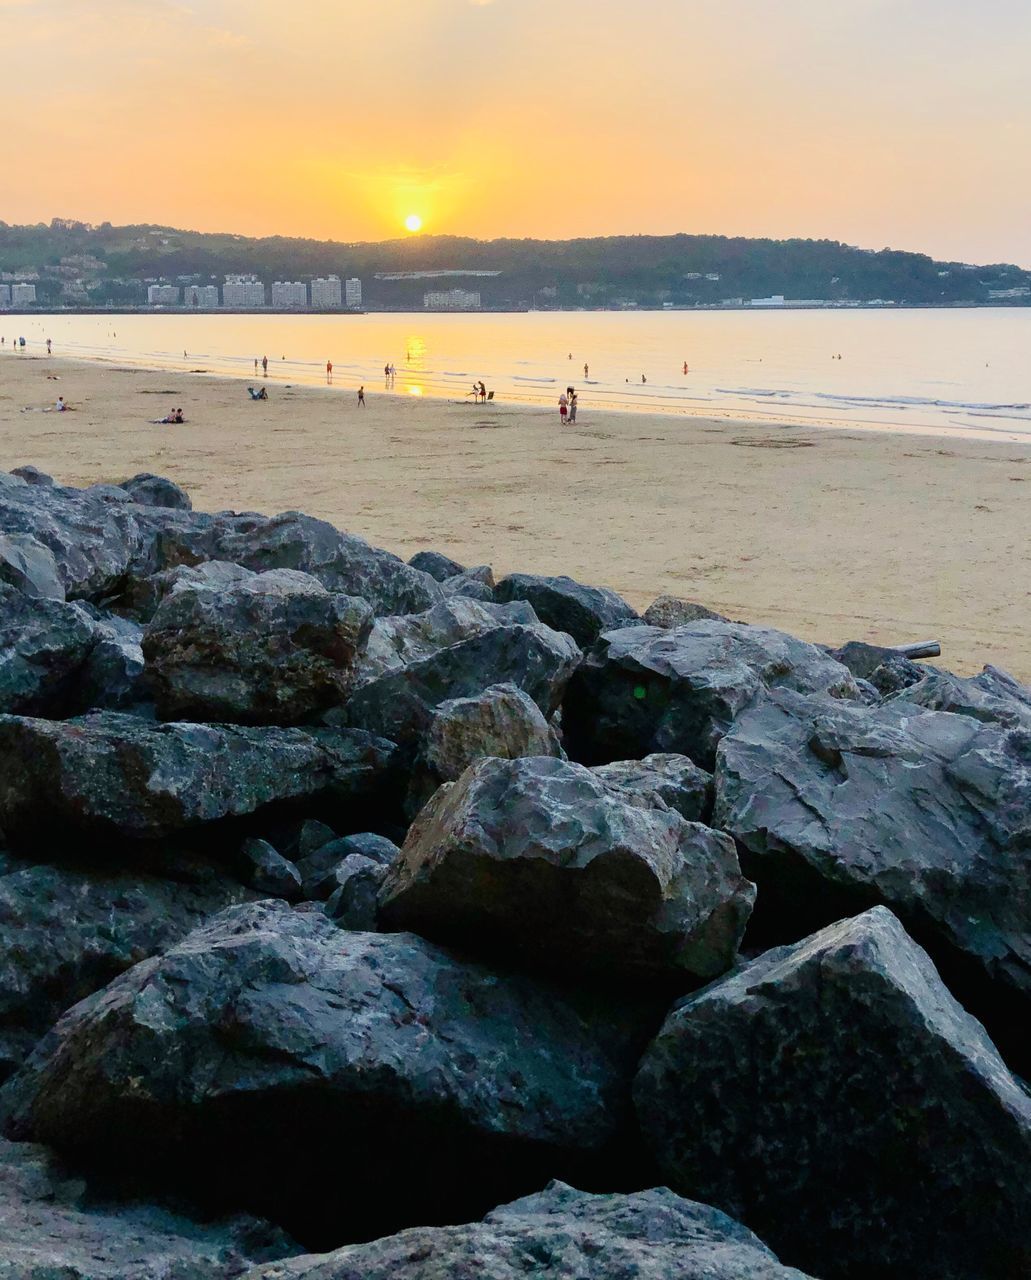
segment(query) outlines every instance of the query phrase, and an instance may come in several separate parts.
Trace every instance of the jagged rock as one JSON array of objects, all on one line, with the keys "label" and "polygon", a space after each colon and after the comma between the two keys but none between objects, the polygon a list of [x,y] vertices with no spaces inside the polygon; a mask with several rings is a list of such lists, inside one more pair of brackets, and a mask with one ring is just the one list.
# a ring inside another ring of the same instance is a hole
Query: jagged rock
[{"label": "jagged rock", "polygon": [[146,961],[65,1015],[3,1092],[9,1136],[40,1140],[141,1185],[179,1188],[203,1203],[274,1212],[277,1220],[311,1247],[326,1247],[410,1225],[475,1217],[503,1198],[538,1186],[551,1173],[601,1176],[621,1134],[639,1027],[631,1035],[609,1015],[580,1010],[554,987],[527,978],[498,976],[414,936],[344,932],[318,912],[294,912],[283,902],[263,902],[223,912],[162,956]]},{"label": "jagged rock", "polygon": [[517,573],[506,576],[495,586],[495,599],[501,603],[522,600],[530,603],[542,622],[558,631],[568,633],[582,648],[591,645],[602,632],[628,625],[639,620],[639,615],[619,596],[609,589],[586,586],[564,576],[552,577]]},{"label": "jagged rock", "polygon": [[10,474],[22,480],[27,484],[48,487],[54,487],[54,478],[32,465],[26,465],[12,469]]},{"label": "jagged rock", "polygon": [[75,709],[81,711],[92,709],[117,710],[140,706],[148,696],[143,682],[145,663],[142,648],[143,628],[134,622],[106,612],[88,603],[80,603],[79,607],[93,620],[95,640],[80,677]]},{"label": "jagged rock", "polygon": [[782,1256],[827,1278],[932,1276],[945,1280],[1014,1280],[1031,1266],[1031,1187],[1031,1097],[1007,1070],[980,1025],[951,998],[930,961],[887,909],[876,908],[854,919],[842,921],[796,945],[770,952],[677,1005],[642,1061],[634,1092],[645,1135],[673,1189],[698,1196],[749,1222]]},{"label": "jagged rock", "polygon": [[438,552],[424,550],[416,553],[409,559],[408,563],[411,567],[428,574],[436,581],[442,583],[449,578],[456,576],[465,572],[465,567],[452,559]]},{"label": "jagged rock", "polygon": [[593,768],[591,772],[608,786],[618,787],[634,792],[659,796],[666,804],[691,822],[708,823],[712,815],[713,799],[713,776],[697,766],[686,756],[671,754],[652,754],[641,760],[619,761]]},{"label": "jagged rock", "polygon": [[342,883],[341,874],[346,878],[350,871],[340,873],[340,869],[352,856],[367,859],[383,867],[390,865],[400,853],[398,846],[388,839],[375,833],[365,832],[327,841],[298,861],[298,869],[302,879],[304,898],[322,901],[327,900]]},{"label": "jagged rock", "polygon": [[385,866],[369,858],[356,854],[350,854],[335,869],[336,886],[326,901],[325,914],[344,930],[375,931],[378,927],[378,897],[387,873]]},{"label": "jagged rock", "polygon": [[52,552],[29,533],[0,534],[0,582],[5,582],[31,597],[63,601],[67,596]]},{"label": "jagged rock", "polygon": [[372,628],[372,610],[364,600],[329,592],[307,574],[281,570],[258,575],[217,592],[204,586],[180,585],[163,599],[143,635],[143,652],[161,716],[240,723],[298,723],[345,700],[356,676],[357,662]]},{"label": "jagged rock", "polygon": [[253,570],[292,569],[311,574],[331,592],[360,597],[368,601],[377,615],[398,615],[426,610],[442,597],[440,586],[429,575],[411,567],[394,555],[371,546],[359,537],[339,531],[327,523],[296,512],[286,512],[248,531],[232,532],[220,538],[215,558],[231,560]]},{"label": "jagged rock", "polygon": [[[720,747],[714,824],[730,832],[742,847],[745,870],[759,885],[759,909],[752,923],[758,942],[783,942],[877,902],[890,906],[933,957],[953,991],[981,1019],[1006,1053],[1019,1050],[1031,998],[1031,880],[1026,844],[1031,826],[1031,737],[964,716],[925,711],[898,698],[872,710],[782,690],[740,718]],[[1022,1055],[1031,1062],[1025,1038]]]},{"label": "jagged rock", "polygon": [[922,681],[928,673],[927,669],[910,660],[896,650],[856,641],[852,641],[838,649],[830,651],[831,656],[847,668],[857,680],[869,682],[881,697],[889,696]]},{"label": "jagged rock", "polygon": [[261,530],[269,523],[269,517],[255,513],[222,512],[211,514],[167,508],[153,508],[135,505],[133,509],[135,520],[143,535],[141,546],[130,565],[128,577],[118,587],[131,595],[135,582],[180,566],[197,566],[206,561],[225,561],[230,558],[221,551],[224,542],[242,539]]},{"label": "jagged rock", "polygon": [[413,929],[430,937],[483,952],[512,956],[553,973],[606,973],[637,979],[661,979],[684,987],[724,972],[733,962],[754,898],[753,886],[741,876],[733,843],[726,835],[686,821],[656,798],[607,787],[586,768],[560,760],[539,757],[512,761],[485,759],[470,767],[455,784],[440,789],[415,821],[382,890],[380,916],[386,927]]},{"label": "jagged rock", "polygon": [[660,595],[648,608],[642,616],[642,621],[647,625],[669,629],[705,620],[727,622],[732,621],[718,613],[711,610],[700,604],[670,595]]},{"label": "jagged rock", "polygon": [[185,490],[169,479],[148,473],[141,473],[122,483],[118,486],[128,493],[133,502],[152,507],[192,511],[192,502]]},{"label": "jagged rock", "polygon": [[266,839],[250,838],[243,842],[240,853],[243,865],[241,879],[257,893],[293,901],[302,897],[302,883],[301,876],[296,866],[281,855]]},{"label": "jagged rock", "polygon": [[143,624],[149,622],[165,597],[183,588],[208,588],[215,591],[221,591],[237,586],[258,576],[250,570],[230,562],[213,560],[194,565],[178,565],[146,577],[133,579],[123,593],[115,600],[108,602],[109,606],[120,614]]},{"label": "jagged rock", "polygon": [[547,717],[556,710],[571,674],[580,660],[580,652],[571,638],[540,623],[527,605],[489,606],[454,597],[412,622],[411,628],[393,626],[390,632],[374,629],[361,670],[366,679],[351,696],[346,709],[349,723],[412,745],[428,728],[434,709],[447,700],[477,696],[494,684],[513,683],[533,700]]},{"label": "jagged rock", "polygon": [[285,845],[285,850],[296,863],[307,858],[328,843],[336,839],[336,832],[325,823],[311,819],[306,819],[297,826]]},{"label": "jagged rock", "polygon": [[51,1153],[38,1146],[0,1141],[0,1280],[234,1280],[255,1265],[297,1252],[297,1248],[279,1229],[266,1222],[245,1217],[203,1223],[154,1205],[100,1200],[82,1180],[70,1177]]},{"label": "jagged rock", "polygon": [[1031,690],[998,668],[987,666],[979,676],[965,679],[943,672],[935,672],[918,683],[906,688],[899,696],[898,701],[927,709],[963,715],[985,723],[1031,731]]},{"label": "jagged rock", "polygon": [[245,1280],[527,1280],[718,1280],[808,1280],[801,1272],[780,1265],[770,1250],[744,1226],[709,1206],[682,1199],[664,1187],[623,1195],[592,1195],[554,1181],[544,1191],[493,1210],[481,1223],[437,1228],[418,1227],[371,1243],[346,1247],[327,1256],[307,1256],[254,1269]]},{"label": "jagged rock", "polygon": [[484,581],[479,575],[479,571],[474,569],[446,580],[442,585],[442,591],[445,598],[456,597],[463,597],[486,603],[494,603],[495,599],[493,586]]},{"label": "jagged rock", "polygon": [[303,730],[177,723],[160,725],[124,713],[102,712],[63,722],[0,715],[0,829],[22,840],[35,839],[52,830],[78,830],[102,837],[156,838],[230,817],[251,814],[273,804],[299,800],[340,804],[370,799],[391,764],[393,744],[355,730]]},{"label": "jagged rock", "polygon": [[87,614],[76,604],[56,600],[31,597],[4,582],[0,582],[0,711],[61,715],[75,703],[78,681],[97,638],[95,627]]},{"label": "jagged rock", "polygon": [[194,883],[169,881],[135,871],[129,874],[99,867],[86,869],[60,865],[24,863],[12,860],[0,876],[0,1074],[4,1079],[60,1014],[131,966],[177,942],[210,915],[248,896],[240,886],[213,872]]},{"label": "jagged rock", "polygon": [[512,683],[493,685],[474,697],[446,700],[434,709],[421,741],[419,752],[410,772],[406,811],[413,818],[442,783],[455,781],[470,764],[483,757],[514,758],[529,756],[551,756],[562,758],[564,754],[558,736],[534,701]]},{"label": "jagged rock", "polygon": [[705,621],[668,631],[640,625],[606,633],[588,655],[571,682],[562,710],[565,746],[571,757],[589,765],[659,753],[684,753],[705,769],[713,769],[717,744],[739,715],[772,688],[781,687],[843,699],[860,699],[860,693],[850,672],[817,647],[774,630],[740,624]]}]

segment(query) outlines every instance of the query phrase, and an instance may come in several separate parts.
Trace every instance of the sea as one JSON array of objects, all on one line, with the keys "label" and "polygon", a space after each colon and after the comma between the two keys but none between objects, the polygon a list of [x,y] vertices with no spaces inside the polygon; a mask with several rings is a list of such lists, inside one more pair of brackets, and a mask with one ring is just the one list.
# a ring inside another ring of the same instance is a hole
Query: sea
[{"label": "sea", "polygon": [[568,386],[577,388],[580,410],[605,409],[760,421],[769,424],[894,429],[1019,442],[1031,442],[1031,307],[940,310],[793,310],[702,312],[385,313],[350,315],[246,314],[0,315],[5,351],[15,336],[24,336],[29,350],[39,352],[49,336],[55,354],[113,363],[238,377],[250,383],[265,381],[256,362],[268,357],[268,385],[327,385],[326,362],[333,363],[333,392],[378,392],[462,400],[481,379],[499,403],[553,405]]}]

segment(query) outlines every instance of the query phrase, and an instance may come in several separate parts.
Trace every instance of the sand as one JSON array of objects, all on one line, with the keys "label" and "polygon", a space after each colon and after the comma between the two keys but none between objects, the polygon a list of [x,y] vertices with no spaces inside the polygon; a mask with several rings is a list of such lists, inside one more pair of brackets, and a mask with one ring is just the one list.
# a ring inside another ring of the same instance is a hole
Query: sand
[{"label": "sand", "polygon": [[[271,385],[268,403],[251,403],[241,381],[6,354],[0,355],[0,468],[32,463],[68,485],[117,480],[145,470],[168,475],[188,489],[198,509],[304,510],[406,557],[423,548],[435,548],[467,564],[491,562],[497,575],[514,570],[564,574],[616,589],[640,609],[661,593],[678,594],[738,619],[775,626],[811,640],[834,644],[855,638],[888,645],[935,638],[943,643],[942,665],[964,674],[991,662],[1031,681],[1031,519],[1031,446],[888,432],[778,426],[581,409],[576,427],[561,429],[556,412],[522,406],[486,406],[367,392],[367,409],[358,408],[353,390]],[[189,424],[173,428],[148,423],[182,404]],[[64,416],[40,411],[60,394],[77,410]]]}]

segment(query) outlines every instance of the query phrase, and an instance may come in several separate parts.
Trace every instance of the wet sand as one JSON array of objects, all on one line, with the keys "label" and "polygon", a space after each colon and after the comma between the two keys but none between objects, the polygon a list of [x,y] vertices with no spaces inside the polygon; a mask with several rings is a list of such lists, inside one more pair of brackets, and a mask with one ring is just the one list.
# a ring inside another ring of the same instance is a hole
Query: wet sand
[{"label": "wet sand", "polygon": [[[498,575],[513,570],[564,574],[614,588],[641,609],[662,592],[680,595],[742,620],[773,625],[811,640],[832,643],[858,639],[887,644],[937,638],[943,645],[942,665],[967,674],[989,661],[1031,681],[1031,446],[910,434],[769,425],[581,409],[577,426],[562,428],[551,410],[392,396],[368,387],[366,409],[359,408],[353,390],[269,385],[271,400],[252,404],[241,381],[6,354],[0,356],[0,469],[31,462],[69,485],[118,480],[144,470],[168,475],[188,489],[198,509],[305,510],[406,557],[429,546],[468,564],[490,562]],[[189,421],[179,428],[149,423],[181,404]],[[69,414],[42,413],[61,393],[76,410]]]}]

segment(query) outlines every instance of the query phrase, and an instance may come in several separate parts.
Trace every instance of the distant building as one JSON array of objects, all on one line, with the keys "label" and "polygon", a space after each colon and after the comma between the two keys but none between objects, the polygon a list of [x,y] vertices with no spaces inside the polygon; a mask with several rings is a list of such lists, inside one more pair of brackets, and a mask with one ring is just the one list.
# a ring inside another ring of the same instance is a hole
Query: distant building
[{"label": "distant building", "polygon": [[784,295],[775,295],[765,298],[752,298],[749,304],[754,307],[784,307],[786,299]]},{"label": "distant building", "polygon": [[994,300],[1000,300],[1026,298],[1031,297],[1031,286],[1020,286],[1007,289],[992,289],[988,291],[988,298]]},{"label": "distant building", "polygon": [[266,306],[265,285],[253,275],[226,275],[223,287],[223,307],[244,308],[262,307]]},{"label": "distant building", "polygon": [[324,309],[341,307],[343,295],[342,286],[339,277],[333,275],[328,277],[313,279],[311,285],[311,304],[313,308]]},{"label": "distant building", "polygon": [[0,307],[10,306],[11,302],[11,287],[7,284],[0,284]]},{"label": "distant building", "polygon": [[183,289],[183,302],[185,306],[210,309],[219,307],[219,291],[216,285],[189,285]]},{"label": "distant building", "polygon": [[475,309],[481,307],[481,293],[455,288],[447,291],[429,291],[424,294],[424,308],[429,309],[439,310],[458,309]]},{"label": "distant building", "polygon": [[275,281],[271,287],[271,296],[272,306],[278,308],[306,308],[308,304],[308,294],[307,285],[302,282],[287,282]]},{"label": "distant building", "polygon": [[36,286],[30,283],[20,282],[11,285],[11,306],[18,306],[32,305],[36,303]]},{"label": "distant building", "polygon": [[153,284],[148,287],[147,300],[149,305],[176,306],[180,304],[180,290],[178,286],[167,284]]},{"label": "distant building", "polygon": [[362,306],[362,281],[358,278],[348,278],[345,284],[345,303],[348,308],[357,309]]}]

